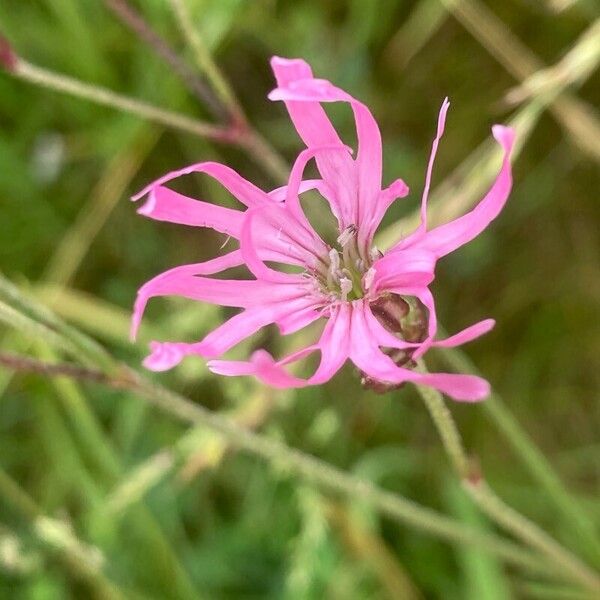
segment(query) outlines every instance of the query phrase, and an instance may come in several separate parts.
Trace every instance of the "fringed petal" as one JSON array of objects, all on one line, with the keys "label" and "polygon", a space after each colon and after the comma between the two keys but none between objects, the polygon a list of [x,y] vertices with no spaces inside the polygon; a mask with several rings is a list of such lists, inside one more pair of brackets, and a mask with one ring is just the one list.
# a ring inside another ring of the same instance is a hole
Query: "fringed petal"
[{"label": "fringed petal", "polygon": [[381,187],[382,159],[381,135],[377,124],[368,108],[348,94],[325,80],[313,78],[311,68],[303,61],[274,58],[272,64],[279,86],[268,95],[271,100],[283,100],[298,131],[308,147],[340,144],[339,138],[319,103],[340,101],[350,103],[354,113],[359,147],[355,165],[349,157],[322,156],[317,159],[318,168],[324,178],[336,191],[336,196],[344,208],[342,229],[352,225],[360,226],[369,221],[374,210]]},{"label": "fringed petal", "polygon": [[255,280],[223,280],[197,276],[213,274],[244,263],[241,251],[235,251],[222,257],[201,263],[176,267],[161,274],[149,281],[140,288],[135,304],[132,318],[131,337],[135,337],[148,300],[156,296],[173,295],[220,305],[245,308],[257,304],[283,299],[289,299],[305,295],[305,290],[294,285],[277,284]]},{"label": "fringed petal", "polygon": [[217,231],[239,239],[244,215],[242,211],[234,210],[187,197],[163,186],[156,186],[149,191],[146,202],[138,209],[138,213],[156,220],[186,225],[211,228]]},{"label": "fringed petal", "polygon": [[244,178],[231,168],[216,162],[201,162],[169,173],[158,179],[147,186],[131,199],[135,201],[150,193],[153,189],[181,176],[193,173],[204,173],[215,179],[232,194],[235,198],[248,207],[260,206],[271,202],[268,194]]},{"label": "fringed petal", "polygon": [[[342,305],[333,310],[318,343],[298,351],[277,362],[269,353],[263,350],[256,352],[249,361],[209,361],[208,365],[210,370],[218,374],[234,376],[241,375],[254,375],[266,384],[278,388],[296,388],[319,384],[326,382],[341,368],[348,356],[350,317],[350,308],[346,305]],[[321,354],[321,361],[315,373],[309,379],[304,379],[291,374],[284,368],[304,358],[319,350]]]}]

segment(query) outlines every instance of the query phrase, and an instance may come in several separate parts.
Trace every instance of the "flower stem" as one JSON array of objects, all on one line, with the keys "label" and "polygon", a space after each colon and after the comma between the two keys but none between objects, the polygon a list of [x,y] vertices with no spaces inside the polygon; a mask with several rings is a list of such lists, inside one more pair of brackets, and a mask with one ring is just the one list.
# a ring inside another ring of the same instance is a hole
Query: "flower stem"
[{"label": "flower stem", "polygon": [[103,105],[108,106],[169,127],[185,131],[215,141],[223,143],[235,143],[240,135],[229,128],[184,116],[120,94],[99,86],[82,82],[78,80],[40,67],[18,58],[13,69],[9,71],[15,77],[46,88],[65,93]]},{"label": "flower stem", "polygon": [[230,114],[233,121],[241,124],[247,122],[244,112],[231,87],[213,60],[211,55],[194,25],[185,0],[169,0],[172,9],[176,17],[182,32],[188,44],[194,53],[195,60],[199,68],[205,75],[217,95]]},{"label": "flower stem", "polygon": [[245,150],[249,157],[258,164],[278,183],[284,183],[287,179],[288,168],[284,160],[258,133],[249,127],[241,128],[237,125],[229,126],[216,125],[176,113],[127,96],[121,95],[100,86],[89,84],[35,65],[20,58],[15,58],[15,65],[7,72],[20,79],[53,90],[91,101],[101,105],[108,106],[150,121],[202,137],[218,143],[236,145]]},{"label": "flower stem", "polygon": [[[481,406],[499,431],[511,445],[515,454],[527,469],[536,482],[544,491],[547,497],[564,516],[566,521],[571,525],[580,539],[585,542],[590,557],[600,557],[600,542],[595,534],[596,529],[594,524],[583,509],[568,491],[544,455],[536,446],[529,436],[516,419],[498,394],[493,393]],[[477,368],[465,353],[458,348],[444,349],[443,357],[452,368],[458,372],[465,372],[478,373]]]},{"label": "flower stem", "polygon": [[125,0],[104,0],[105,5],[128,27],[160,57],[179,77],[189,90],[196,95],[217,120],[223,120],[227,117],[226,112],[221,104],[215,97],[211,88],[189,66],[165,40],[156,32],[139,12]]},{"label": "flower stem", "polygon": [[3,362],[7,366],[23,371],[49,375],[70,375],[130,390],[172,416],[189,423],[206,427],[221,434],[233,446],[247,451],[286,471],[312,481],[327,490],[369,503],[382,513],[400,522],[455,544],[470,544],[500,557],[507,562],[535,572],[553,576],[544,561],[517,545],[491,534],[482,533],[409,500],[384,490],[367,481],[342,471],[316,458],[289,447],[282,443],[252,432],[236,424],[231,419],[215,413],[177,394],[150,382],[124,364],[116,363],[119,369],[113,369],[111,376],[99,370],[85,368],[74,372],[71,365],[48,365],[33,359],[16,360],[14,356]]},{"label": "flower stem", "polygon": [[[487,485],[478,471],[471,466],[456,425],[440,393],[432,388],[421,386],[416,386],[423,399],[437,429],[445,449],[465,489],[480,509],[501,526],[552,561],[556,567],[573,581],[594,592],[600,592],[600,576],[567,550],[531,521],[504,503]],[[419,365],[420,372],[427,372],[422,360]]]},{"label": "flower stem", "polygon": [[65,350],[76,358],[86,363],[98,366],[106,373],[111,373],[114,366],[114,361],[107,351],[95,341],[71,326],[65,323],[44,306],[27,297],[0,272],[0,308],[5,309],[4,313],[0,312],[0,320],[4,316],[9,317],[5,321],[8,325],[23,329],[34,337],[41,338],[55,346]]}]

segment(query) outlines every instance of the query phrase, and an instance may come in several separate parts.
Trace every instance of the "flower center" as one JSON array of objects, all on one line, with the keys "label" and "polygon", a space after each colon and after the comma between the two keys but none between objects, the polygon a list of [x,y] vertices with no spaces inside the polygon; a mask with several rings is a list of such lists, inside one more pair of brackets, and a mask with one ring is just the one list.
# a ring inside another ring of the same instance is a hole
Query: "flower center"
[{"label": "flower center", "polygon": [[337,246],[329,251],[327,268],[326,273],[319,273],[317,277],[320,289],[328,296],[344,302],[356,300],[362,298],[367,294],[375,273],[372,267],[373,262],[382,254],[375,248],[367,252],[359,247],[356,226],[350,225],[340,235],[337,239]]}]

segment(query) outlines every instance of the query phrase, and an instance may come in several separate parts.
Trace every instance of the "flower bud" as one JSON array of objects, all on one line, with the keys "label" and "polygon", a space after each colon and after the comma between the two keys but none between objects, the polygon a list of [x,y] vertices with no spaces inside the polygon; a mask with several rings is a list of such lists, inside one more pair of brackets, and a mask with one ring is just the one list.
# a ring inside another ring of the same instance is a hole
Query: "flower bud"
[{"label": "flower bud", "polygon": [[[405,297],[395,294],[389,293],[379,297],[370,304],[370,309],[379,322],[391,333],[403,340],[416,343],[421,342],[426,339],[428,326],[428,313],[426,308],[418,298],[410,296]],[[414,349],[383,348],[382,352],[390,357],[397,366],[412,369],[417,365],[412,359]],[[361,372],[361,384],[364,389],[368,389],[380,394],[401,388],[404,384],[395,384],[377,380]]]}]

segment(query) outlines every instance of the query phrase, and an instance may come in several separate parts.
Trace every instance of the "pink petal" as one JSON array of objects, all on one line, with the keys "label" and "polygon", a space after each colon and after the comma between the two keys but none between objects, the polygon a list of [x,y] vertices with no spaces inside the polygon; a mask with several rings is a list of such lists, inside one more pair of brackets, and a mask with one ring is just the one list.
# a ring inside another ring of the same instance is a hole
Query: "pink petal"
[{"label": "pink petal", "polygon": [[[301,279],[300,276],[292,276],[280,271],[268,267],[259,255],[258,247],[255,243],[253,237],[255,228],[254,223],[255,218],[261,216],[260,211],[249,210],[246,214],[240,242],[240,248],[246,264],[251,273],[261,280],[266,281],[287,283],[293,281],[300,283]],[[296,258],[290,254],[289,260],[293,260]],[[276,207],[277,210],[284,210],[279,207]]]},{"label": "pink petal", "polygon": [[218,357],[245,339],[251,336],[264,326],[277,322],[281,319],[305,310],[308,302],[304,297],[300,299],[251,307],[234,316],[211,332],[202,340],[196,343],[150,342],[151,354],[144,360],[144,365],[151,370],[160,371],[170,369],[180,362],[185,356],[195,355],[207,358]]},{"label": "pink petal", "polygon": [[[317,101],[295,101],[293,99],[284,103],[298,133],[308,148],[319,146],[339,146],[343,145],[338,135],[322,107]],[[350,206],[352,202],[352,196],[347,194],[347,188],[339,184],[355,180],[355,169],[351,157],[332,152],[319,155],[316,160],[321,177],[331,186],[332,194],[341,205]],[[286,59],[278,57],[273,57],[271,63],[279,88],[287,88],[299,80],[312,79],[312,70],[306,62],[300,59]],[[354,222],[350,220],[342,225],[342,229]]]},{"label": "pink petal", "polygon": [[216,162],[203,162],[175,171],[169,173],[150,184],[132,198],[134,202],[149,193],[154,188],[181,176],[193,173],[204,173],[214,178],[220,183],[236,198],[248,207],[260,206],[271,201],[266,193],[244,178],[231,168]]},{"label": "pink petal", "polygon": [[450,105],[448,98],[445,98],[442,104],[438,117],[437,133],[432,145],[432,148],[426,173],[425,185],[422,197],[421,206],[421,222],[418,231],[426,232],[427,222],[427,204],[431,181],[433,167],[439,143],[444,132],[447,112]]},{"label": "pink petal", "polygon": [[[356,160],[357,177],[355,193],[350,195],[346,192],[339,202],[351,200],[353,209],[351,218],[344,216],[349,222],[344,223],[345,226],[352,224],[360,225],[369,221],[376,206],[381,186],[382,153],[381,146],[381,135],[376,121],[367,107],[342,90],[323,79],[303,79],[289,83],[287,87],[278,87],[269,94],[269,99],[300,102],[347,102],[351,105],[354,115],[358,140],[358,152]],[[347,173],[333,173],[333,179],[323,174],[323,179],[340,191],[340,184],[346,183]]]},{"label": "pink petal", "polygon": [[438,340],[433,343],[434,346],[448,348],[458,346],[471,341],[489,332],[495,325],[495,321],[492,319],[486,319],[468,327],[461,331],[443,340]]},{"label": "pink petal", "polygon": [[[248,267],[256,277],[271,281],[290,281],[290,275],[282,273],[266,266],[263,261],[272,260],[288,264],[302,266],[311,270],[325,264],[328,248],[312,228],[308,229],[293,216],[285,204],[271,204],[270,206],[258,209],[250,209],[246,213],[240,241],[242,254]],[[301,276],[297,274],[296,280]]]},{"label": "pink petal", "polygon": [[388,289],[414,287],[424,287],[433,281],[436,258],[431,252],[416,249],[386,254],[373,263],[375,274],[371,288],[375,291],[382,291]]},{"label": "pink petal", "polygon": [[[330,379],[341,367],[348,357],[349,331],[350,322],[348,305],[342,305],[333,310],[321,337],[318,343],[298,351],[277,362],[265,351],[256,352],[250,362],[224,361],[209,361],[208,365],[210,370],[218,374],[231,375],[254,375],[266,384],[278,388],[295,388],[324,383]],[[321,360],[319,366],[313,375],[308,379],[303,379],[288,373],[284,367],[300,360],[317,350],[321,351]]]},{"label": "pink petal", "polygon": [[246,307],[256,304],[283,299],[289,299],[303,295],[306,291],[293,285],[277,284],[254,280],[223,280],[196,276],[201,275],[213,274],[243,263],[242,253],[238,250],[221,257],[202,263],[179,266],[165,272],[150,280],[139,289],[133,312],[131,334],[134,339],[145,308],[149,299],[156,296],[175,295],[225,306]]},{"label": "pink petal", "polygon": [[240,211],[230,209],[187,197],[165,187],[157,186],[150,190],[146,202],[138,209],[138,213],[160,221],[203,227],[209,227],[218,231],[239,239],[244,213]]},{"label": "pink petal", "polygon": [[[289,373],[265,350],[259,350],[253,354],[250,361],[236,361],[212,360],[207,363],[209,369],[214,373],[227,376],[242,376],[253,375],[269,386],[280,389],[305,387],[308,382]],[[316,350],[312,345],[295,353],[287,358],[287,364],[300,360]]]},{"label": "pink petal", "polygon": [[[307,146],[342,145],[341,141],[325,112],[318,102],[301,102],[287,101],[286,107],[299,134]],[[275,56],[271,60],[271,65],[279,87],[286,88],[295,81],[313,78],[311,67],[304,61],[300,59],[287,59]]]},{"label": "pink petal", "polygon": [[185,354],[185,347],[188,345],[184,343],[163,343],[154,341],[150,343],[150,354],[144,359],[143,364],[147,369],[159,372],[169,370],[178,364],[182,359]]},{"label": "pink petal", "polygon": [[[299,194],[315,189],[320,192],[325,186],[323,180],[317,179],[313,179],[307,180],[301,182],[298,189]],[[275,189],[268,193],[269,197],[276,202],[282,202],[286,199],[288,192],[288,184]]]},{"label": "pink petal", "polygon": [[[322,159],[316,160],[323,177],[336,191],[339,201],[343,206],[348,201],[353,208],[352,215],[342,214],[344,228],[351,224],[360,225],[369,221],[374,210],[381,187],[382,158],[381,137],[376,121],[367,107],[342,90],[334,86],[328,81],[313,78],[310,67],[306,64],[283,77],[278,76],[276,67],[282,59],[274,59],[272,63],[277,77],[279,87],[269,94],[270,100],[284,100],[298,131],[308,147],[339,143],[339,139],[324,113],[319,111],[320,119],[314,123],[309,123],[311,113],[320,102],[349,102],[354,113],[359,147],[356,161],[357,179],[352,176],[350,165],[346,159],[337,164],[333,161],[329,164]],[[315,133],[313,129],[315,124],[323,126],[323,132]],[[353,194],[348,194],[348,185],[356,186]],[[310,108],[304,112],[296,105],[303,104]],[[290,105],[295,106],[293,115]]]},{"label": "pink petal", "polygon": [[437,389],[457,401],[475,402],[483,400],[489,396],[491,391],[490,384],[484,379],[475,375],[441,373],[421,374],[415,373],[418,377],[412,380],[416,383]]},{"label": "pink petal", "polygon": [[[309,231],[314,231],[311,225],[307,219],[300,203],[299,196],[301,192],[302,177],[307,164],[312,158],[318,159],[319,156],[325,153],[348,153],[352,150],[345,146],[321,146],[309,148],[301,152],[298,156],[291,170],[287,187],[286,206],[298,221]],[[343,206],[340,206],[337,197],[329,198],[324,196],[329,202],[333,213],[342,228],[342,218]],[[325,186],[320,186],[323,191]]]},{"label": "pink petal", "polygon": [[364,239],[366,244],[370,244],[377,229],[391,204],[397,199],[406,197],[409,193],[409,188],[405,182],[401,179],[397,179],[389,186],[380,192],[375,209],[373,212],[371,220],[364,228]]},{"label": "pink petal", "polygon": [[504,150],[503,162],[499,173],[491,188],[483,199],[472,211],[457,219],[427,232],[418,245],[433,252],[440,258],[472,240],[486,228],[492,220],[496,218],[504,206],[511,190],[512,184],[511,166],[509,160],[514,141],[514,130],[500,125],[495,125],[492,129],[495,138]]},{"label": "pink petal", "polygon": [[277,320],[277,324],[281,334],[286,335],[297,332],[320,318],[324,315],[312,306],[307,307],[287,316],[282,317]]}]

